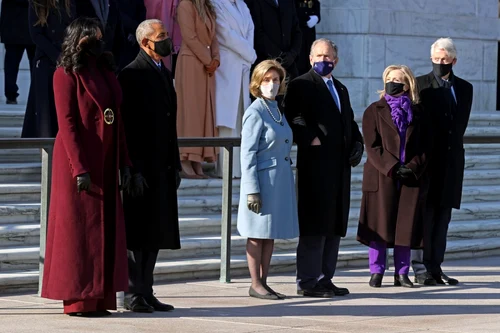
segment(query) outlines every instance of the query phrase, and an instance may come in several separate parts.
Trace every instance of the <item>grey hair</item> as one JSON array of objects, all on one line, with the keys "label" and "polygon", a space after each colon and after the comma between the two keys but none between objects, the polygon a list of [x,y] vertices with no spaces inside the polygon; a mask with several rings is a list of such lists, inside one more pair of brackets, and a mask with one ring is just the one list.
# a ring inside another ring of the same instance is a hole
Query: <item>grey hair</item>
[{"label": "grey hair", "polygon": [[150,35],[154,33],[154,29],[152,27],[153,24],[159,24],[164,25],[162,21],[157,19],[149,19],[140,23],[136,30],[136,39],[139,45],[141,45],[144,38],[148,38]]},{"label": "grey hair", "polygon": [[335,55],[335,57],[338,57],[338,48],[336,44],[332,41],[326,38],[320,38],[316,40],[315,40],[311,46],[310,53],[310,55],[313,55],[313,51],[316,45],[320,43],[326,43],[330,45],[334,51]]},{"label": "grey hair", "polygon": [[447,54],[454,59],[457,57],[457,51],[453,41],[451,38],[438,38],[431,46],[430,52],[432,57],[433,54],[435,50],[442,50],[446,51]]}]

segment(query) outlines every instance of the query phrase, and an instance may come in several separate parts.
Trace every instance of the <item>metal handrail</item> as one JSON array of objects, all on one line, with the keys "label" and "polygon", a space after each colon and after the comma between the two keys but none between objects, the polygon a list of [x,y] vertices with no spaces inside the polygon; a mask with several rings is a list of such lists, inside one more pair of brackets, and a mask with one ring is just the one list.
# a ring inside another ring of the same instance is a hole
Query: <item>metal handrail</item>
[{"label": "metal handrail", "polygon": [[[221,255],[220,278],[220,282],[230,282],[231,235],[231,227],[233,156],[233,148],[241,146],[241,138],[178,138],[179,147],[220,147],[224,148],[223,155],[223,180],[222,203],[221,240]],[[52,152],[55,139],[51,138],[0,138],[0,149],[40,149],[42,162],[41,191],[40,226],[39,294],[41,291],[45,251],[48,216],[48,210],[50,198],[51,171],[52,169]],[[500,136],[496,136],[479,134],[480,135],[468,135],[464,137],[464,144],[489,144],[500,143]]]}]

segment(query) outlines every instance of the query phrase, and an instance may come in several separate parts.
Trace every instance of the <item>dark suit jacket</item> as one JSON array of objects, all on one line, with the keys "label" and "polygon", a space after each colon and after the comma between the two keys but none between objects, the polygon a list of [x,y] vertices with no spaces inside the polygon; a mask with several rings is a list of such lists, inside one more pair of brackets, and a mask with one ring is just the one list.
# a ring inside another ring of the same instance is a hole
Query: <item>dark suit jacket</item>
[{"label": "dark suit jacket", "polygon": [[1,5],[0,28],[0,39],[3,44],[33,45],[33,43],[30,36],[28,26],[29,26],[28,21],[29,0],[3,0]]},{"label": "dark suit jacket", "polygon": [[472,105],[473,93],[473,86],[468,82],[454,75],[452,81],[457,101],[454,100],[450,90],[440,86],[433,72],[417,78],[421,101],[430,116],[433,134],[432,147],[428,170],[431,178],[429,193],[429,200],[445,207],[460,209],[464,171],[464,153],[463,138],[467,127]]},{"label": "dark suit jacket", "polygon": [[118,78],[122,87],[124,97],[122,107],[122,112],[128,147],[133,166],[133,173],[141,172],[148,184],[142,197],[134,198],[124,193],[124,208],[127,233],[127,249],[134,250],[180,249],[177,201],[176,175],[181,169],[176,126],[177,105],[175,92],[171,73],[164,66],[161,71],[147,54],[142,49],[136,59],[121,71]]},{"label": "dark suit jacket", "polygon": [[[254,35],[254,45],[257,55],[257,59],[255,65],[264,60],[277,58],[283,52],[290,52],[295,59],[301,50],[302,34],[296,12],[294,0],[279,0],[279,7],[274,0],[244,0],[250,11],[255,26]],[[288,64],[285,68],[293,77],[296,76],[297,71],[295,62],[292,64]]]},{"label": "dark suit jacket", "polygon": [[123,68],[135,59],[140,49],[135,37],[136,30],[139,24],[146,19],[146,9],[143,0],[118,0],[119,7],[124,36],[124,44],[118,60],[119,64],[119,67]]},{"label": "dark suit jacket", "polygon": [[[339,111],[323,79],[311,69],[309,72],[297,78],[290,83],[285,98],[285,115],[293,130],[294,140],[298,146],[297,167],[299,171],[298,182],[298,202],[300,235],[331,236],[336,235],[345,236],[347,229],[347,225],[350,202],[351,167],[349,163],[349,155],[356,142],[364,142],[354,117],[347,88],[333,77],[335,87],[339,95],[342,112]],[[321,140],[321,146],[309,145],[316,136]],[[303,118],[305,125],[297,124],[297,118]]]}]

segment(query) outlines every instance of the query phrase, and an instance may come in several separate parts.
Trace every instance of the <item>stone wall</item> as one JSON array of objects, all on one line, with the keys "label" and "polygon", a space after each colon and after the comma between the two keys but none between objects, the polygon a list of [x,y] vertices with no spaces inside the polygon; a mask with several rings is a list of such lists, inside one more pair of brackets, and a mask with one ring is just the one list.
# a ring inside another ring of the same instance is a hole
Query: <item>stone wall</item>
[{"label": "stone wall", "polygon": [[458,61],[454,69],[457,75],[471,82],[474,86],[474,110],[496,110],[496,93],[498,42],[499,37],[498,0],[322,0],[322,20],[317,27],[318,37],[328,37],[338,45],[340,62],[334,73],[349,88],[353,106],[358,112],[377,99],[377,90],[382,88],[381,76],[385,67],[391,64],[404,64],[410,66],[417,76],[431,71],[430,46],[439,37],[452,37],[457,45]]},{"label": "stone wall", "polygon": [[[322,0],[322,20],[318,26],[318,36],[332,39],[339,47],[340,64],[333,73],[346,84],[350,91],[353,107],[360,112],[368,105],[377,98],[376,90],[382,88],[381,75],[387,65],[397,63],[409,65],[417,75],[425,74],[431,70],[429,49],[434,40],[440,37],[450,37],[455,40],[458,50],[458,62],[455,68],[455,73],[474,84],[474,110],[496,110],[496,88],[497,72],[498,40],[500,35],[497,0]],[[19,102],[25,103],[29,87],[29,78],[28,63],[25,55],[19,80],[20,92]],[[4,102],[3,60],[4,48],[2,43],[0,47],[0,103]]]}]

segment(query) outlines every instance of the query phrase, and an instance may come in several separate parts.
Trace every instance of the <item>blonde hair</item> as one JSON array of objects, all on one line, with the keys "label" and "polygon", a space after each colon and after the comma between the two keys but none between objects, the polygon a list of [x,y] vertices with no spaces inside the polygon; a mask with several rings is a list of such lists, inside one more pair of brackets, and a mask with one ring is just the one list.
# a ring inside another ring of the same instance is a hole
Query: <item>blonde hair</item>
[{"label": "blonde hair", "polygon": [[284,95],[286,88],[285,77],[286,79],[286,72],[279,62],[275,60],[266,60],[259,63],[254,69],[252,73],[251,80],[249,88],[252,95],[257,98],[262,97],[262,94],[260,88],[263,79],[266,74],[271,70],[276,70],[280,78],[280,87],[277,95]]},{"label": "blonde hair", "polygon": [[205,23],[209,14],[215,21],[216,17],[216,14],[215,9],[211,1],[212,0],[188,0],[192,2],[198,14],[202,19]]},{"label": "blonde hair", "polygon": [[378,91],[380,98],[383,98],[385,94],[385,87],[386,79],[390,72],[395,70],[399,70],[403,73],[404,77],[404,84],[409,85],[409,97],[413,104],[418,104],[420,101],[416,80],[414,75],[410,68],[404,65],[389,65],[384,71],[382,77],[383,82],[384,86],[384,89]]}]

